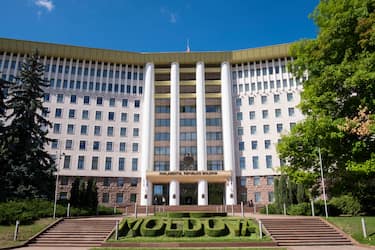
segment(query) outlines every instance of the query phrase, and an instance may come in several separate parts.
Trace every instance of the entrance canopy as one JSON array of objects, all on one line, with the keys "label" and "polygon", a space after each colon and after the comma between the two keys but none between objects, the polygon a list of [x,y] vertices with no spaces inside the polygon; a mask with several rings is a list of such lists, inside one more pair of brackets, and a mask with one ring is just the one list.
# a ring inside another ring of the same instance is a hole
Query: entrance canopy
[{"label": "entrance canopy", "polygon": [[225,182],[229,180],[232,174],[232,171],[161,171],[159,172],[155,171],[151,171],[146,173],[147,180],[153,183],[168,183],[173,180],[178,181],[182,183],[197,183],[198,180],[205,180],[210,183],[216,183]]}]

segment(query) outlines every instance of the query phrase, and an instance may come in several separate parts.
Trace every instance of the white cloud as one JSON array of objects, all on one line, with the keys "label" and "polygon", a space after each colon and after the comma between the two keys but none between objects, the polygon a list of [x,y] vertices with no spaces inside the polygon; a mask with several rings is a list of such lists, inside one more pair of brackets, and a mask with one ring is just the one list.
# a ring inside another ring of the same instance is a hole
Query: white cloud
[{"label": "white cloud", "polygon": [[44,8],[49,12],[51,12],[54,8],[55,7],[52,1],[53,0],[36,0],[34,1],[35,5],[36,5],[40,7]]}]

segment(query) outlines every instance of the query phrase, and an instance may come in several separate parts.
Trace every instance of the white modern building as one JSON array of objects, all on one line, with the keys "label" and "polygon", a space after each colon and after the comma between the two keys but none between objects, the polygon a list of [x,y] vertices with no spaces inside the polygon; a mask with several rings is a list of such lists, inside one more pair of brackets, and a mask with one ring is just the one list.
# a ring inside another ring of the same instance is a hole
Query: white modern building
[{"label": "white modern building", "polygon": [[44,78],[51,84],[45,91],[44,104],[49,113],[44,113],[53,124],[48,136],[54,139],[53,143],[47,146],[49,152],[55,156],[60,178],[59,189],[60,199],[68,198],[71,184],[76,177],[96,179],[100,203],[111,206],[126,206],[136,202],[142,205],[160,204],[179,205],[237,204],[241,201],[265,204],[273,201],[273,179],[281,163],[276,152],[276,145],[282,134],[286,134],[303,116],[296,107],[299,102],[303,79],[297,79],[288,72],[287,65],[293,59],[288,56],[289,45],[285,44],[253,49],[219,52],[136,53],[7,39],[0,39],[0,73],[2,78],[9,81],[14,80],[26,55],[38,50],[45,68]]}]

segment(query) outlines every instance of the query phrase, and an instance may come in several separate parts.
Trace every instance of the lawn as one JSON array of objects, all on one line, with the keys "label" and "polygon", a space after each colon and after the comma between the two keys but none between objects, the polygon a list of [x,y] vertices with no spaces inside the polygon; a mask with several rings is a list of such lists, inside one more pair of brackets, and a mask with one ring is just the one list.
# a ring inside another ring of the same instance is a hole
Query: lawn
[{"label": "lawn", "polygon": [[[90,250],[152,250],[159,249],[161,248],[93,248]],[[274,249],[283,250],[288,250],[285,248],[277,248],[279,247],[271,248],[242,248],[242,247],[239,249],[243,250],[276,250]],[[211,248],[211,247],[208,249],[217,250],[230,250],[237,249],[239,248]],[[168,248],[168,250],[191,250],[191,248]],[[194,248],[194,250],[207,250],[207,248]]]},{"label": "lawn", "polygon": [[20,225],[19,230],[17,241],[13,241],[15,226],[15,225],[8,226],[4,226],[0,225],[0,248],[2,248],[20,245],[30,238],[31,237],[39,232],[54,221],[54,219],[50,218],[44,218],[36,221],[33,224],[29,225]]},{"label": "lawn", "polygon": [[328,220],[335,225],[340,228],[345,232],[349,234],[356,240],[359,242],[364,244],[375,245],[375,217],[364,217],[366,225],[367,233],[367,238],[366,240],[363,236],[361,221],[361,217],[332,217],[328,218]]}]

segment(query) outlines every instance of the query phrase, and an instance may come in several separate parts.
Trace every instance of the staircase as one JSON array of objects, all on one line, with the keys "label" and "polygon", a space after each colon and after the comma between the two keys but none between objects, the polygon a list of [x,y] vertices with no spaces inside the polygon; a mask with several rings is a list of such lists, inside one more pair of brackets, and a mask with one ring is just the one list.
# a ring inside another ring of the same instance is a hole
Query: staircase
[{"label": "staircase", "polygon": [[84,246],[90,247],[101,246],[101,244],[106,238],[115,226],[116,220],[112,219],[64,219],[31,241],[28,245],[31,246],[36,246],[40,247],[44,246],[61,247],[67,247]]},{"label": "staircase", "polygon": [[319,218],[303,218],[269,218],[261,219],[263,225],[270,234],[272,238],[276,241],[279,246],[286,246],[303,245],[307,246],[320,245],[352,245],[352,242],[344,235],[339,232],[334,228]]}]

